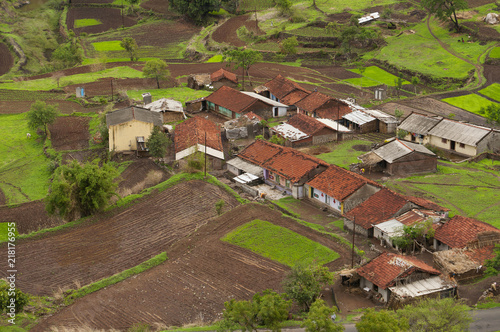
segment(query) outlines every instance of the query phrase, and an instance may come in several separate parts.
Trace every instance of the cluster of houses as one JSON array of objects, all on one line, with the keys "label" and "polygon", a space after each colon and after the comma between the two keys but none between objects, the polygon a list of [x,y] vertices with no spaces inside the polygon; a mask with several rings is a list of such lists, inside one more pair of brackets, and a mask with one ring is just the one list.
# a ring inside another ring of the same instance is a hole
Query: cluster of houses
[{"label": "cluster of houses", "polygon": [[[448,217],[449,210],[423,198],[401,195],[359,174],[298,151],[295,147],[318,144],[339,140],[349,133],[375,131],[393,133],[397,130],[404,139],[393,138],[360,157],[360,165],[368,171],[382,171],[388,174],[402,174],[436,171],[437,156],[423,145],[429,144],[467,156],[472,156],[487,150],[494,151],[500,149],[499,132],[492,129],[451,120],[412,113],[399,125],[394,117],[379,111],[366,109],[349,100],[336,99],[316,91],[309,91],[280,75],[250,92],[236,91],[237,76],[221,69],[212,74],[190,76],[189,85],[194,88],[219,87],[210,96],[186,103],[187,112],[197,113],[201,110],[214,113],[226,119],[230,125],[223,126],[207,119],[203,114],[187,118],[181,103],[169,99],[162,99],[139,106],[132,106],[106,114],[109,131],[109,149],[113,151],[147,151],[147,139],[154,126],[161,126],[173,136],[175,160],[180,160],[197,151],[203,151],[214,161],[225,166],[237,185],[244,191],[262,196],[253,184],[263,183],[287,195],[307,200],[343,218],[345,228],[365,238],[377,238],[381,245],[396,250],[400,249],[394,239],[403,235],[403,228],[428,223],[432,231],[418,246],[433,252],[434,268],[412,256],[384,252],[363,266],[342,275],[351,281],[358,280],[361,288],[374,293],[382,302],[395,304],[409,298],[438,293],[442,296],[454,296],[458,280],[476,277],[482,272],[484,261],[493,257],[494,243],[500,243],[500,230],[481,221],[460,216]],[[288,120],[271,129],[271,133],[285,139],[285,145],[274,144],[262,139],[255,140],[231,157],[226,141],[243,133],[258,133],[261,121],[277,117]],[[176,127],[168,126],[167,122],[177,122]]]}]

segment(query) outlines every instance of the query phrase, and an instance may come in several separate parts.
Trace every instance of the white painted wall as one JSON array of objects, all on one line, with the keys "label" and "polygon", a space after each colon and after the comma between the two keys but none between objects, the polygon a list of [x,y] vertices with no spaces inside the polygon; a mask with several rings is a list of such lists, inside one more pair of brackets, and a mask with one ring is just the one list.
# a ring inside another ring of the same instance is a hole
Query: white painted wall
[{"label": "white painted wall", "polygon": [[[175,160],[179,160],[184,158],[196,152],[197,151],[204,152],[205,154],[205,146],[201,144],[197,144],[196,146],[194,145],[186,149],[179,152],[175,154]],[[209,147],[207,147],[206,152],[208,155],[224,160],[224,155],[222,151],[219,151]]]}]

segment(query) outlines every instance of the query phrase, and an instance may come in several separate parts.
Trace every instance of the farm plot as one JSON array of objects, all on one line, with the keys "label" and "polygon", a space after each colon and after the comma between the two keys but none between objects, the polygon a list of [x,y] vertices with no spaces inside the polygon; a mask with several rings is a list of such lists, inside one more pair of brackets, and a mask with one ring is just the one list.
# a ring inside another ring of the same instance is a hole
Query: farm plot
[{"label": "farm plot", "polygon": [[[83,32],[90,34],[102,33],[111,29],[119,29],[122,25],[122,18],[124,27],[130,27],[136,24],[135,20],[127,16],[121,16],[120,9],[101,7],[98,8],[94,7],[71,7],[68,11],[66,23],[69,29],[73,30],[78,35]],[[91,20],[102,22],[102,24],[90,25],[79,27],[74,24],[79,22],[81,20]]]},{"label": "farm plot", "polygon": [[41,200],[25,203],[14,206],[0,206],[0,222],[15,222],[17,231],[21,234],[27,234],[43,229],[58,226],[64,224],[64,220],[57,216],[49,216],[45,209],[45,205],[42,199]]},{"label": "farm plot", "polygon": [[[366,87],[376,86],[383,84],[390,86],[395,86],[396,84],[397,77],[383,70],[376,66],[365,67],[365,71],[361,74],[360,69],[351,69],[350,71],[363,76],[360,78],[352,78],[344,80],[345,81],[355,85]],[[402,83],[403,85],[411,83],[403,79]]]},{"label": "farm plot", "polygon": [[487,87],[478,91],[479,93],[492,99],[500,102],[500,84],[498,83],[493,83]]},{"label": "farm plot", "polygon": [[281,282],[289,268],[240,247],[223,242],[219,239],[241,225],[256,219],[265,219],[274,225],[289,229],[339,253],[342,257],[326,265],[332,270],[336,270],[349,263],[349,250],[332,240],[284,216],[280,212],[258,204],[252,203],[237,207],[199,228],[192,236],[184,238],[166,250],[169,258],[166,262],[138,276],[84,297],[35,327],[32,331],[46,331],[51,326],[64,326],[77,325],[83,320],[94,328],[106,329],[113,328],[127,330],[133,323],[140,322],[151,324],[159,323],[169,326],[179,326],[193,322],[201,318],[203,322],[209,323],[219,318],[224,307],[223,303],[233,298],[237,300],[248,299],[255,293],[269,288],[281,291]]},{"label": "farm plot", "polygon": [[428,198],[451,209],[453,213],[478,219],[488,223],[496,227],[500,227],[500,179],[497,172],[490,169],[488,164],[479,163],[462,165],[440,162],[437,174],[416,176],[403,179],[390,180],[385,184],[391,188],[403,193]]},{"label": "farm plot", "polygon": [[6,44],[2,43],[0,43],[0,76],[1,76],[7,73],[13,65],[14,64],[14,60],[12,55],[9,50]]},{"label": "farm plot", "polygon": [[214,204],[222,198],[225,202],[225,209],[231,209],[239,204],[235,198],[219,187],[202,181],[191,181],[181,183],[167,190],[149,197],[128,208],[120,208],[104,216],[96,217],[93,222],[85,222],[77,227],[53,232],[41,238],[20,240],[17,245],[18,269],[24,272],[18,283],[19,288],[29,293],[49,295],[60,288],[71,288],[76,281],[84,285],[134,266],[165,250],[178,240],[189,235],[216,215]]},{"label": "farm plot", "polygon": [[337,165],[346,168],[348,168],[350,164],[359,162],[358,161],[357,157],[369,151],[369,149],[372,143],[368,141],[362,140],[352,140],[348,141],[342,142],[340,144],[332,146],[332,151],[323,153],[315,156],[329,163]]},{"label": "farm plot", "polygon": [[52,146],[56,151],[69,150],[79,150],[88,148],[90,136],[89,131],[89,125],[90,117],[73,117],[69,116],[67,117],[58,117],[54,124],[50,125],[49,128],[51,135],[51,140]]},{"label": "farm plot", "polygon": [[448,98],[442,99],[442,101],[454,106],[464,109],[468,111],[476,114],[480,114],[479,112],[481,108],[486,107],[492,104],[496,104],[491,101],[476,94],[467,94],[467,95]]}]

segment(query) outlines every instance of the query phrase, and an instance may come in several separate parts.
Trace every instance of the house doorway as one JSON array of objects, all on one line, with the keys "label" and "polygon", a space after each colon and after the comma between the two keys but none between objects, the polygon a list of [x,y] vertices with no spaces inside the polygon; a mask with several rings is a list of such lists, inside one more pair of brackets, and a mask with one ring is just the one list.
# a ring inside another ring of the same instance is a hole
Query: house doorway
[{"label": "house doorway", "polygon": [[456,141],[455,143],[455,141],[451,141],[450,139],[450,148],[451,150],[455,150]]},{"label": "house doorway", "polygon": [[278,107],[274,107],[273,110],[273,115],[274,117],[278,117],[279,113],[278,111]]}]

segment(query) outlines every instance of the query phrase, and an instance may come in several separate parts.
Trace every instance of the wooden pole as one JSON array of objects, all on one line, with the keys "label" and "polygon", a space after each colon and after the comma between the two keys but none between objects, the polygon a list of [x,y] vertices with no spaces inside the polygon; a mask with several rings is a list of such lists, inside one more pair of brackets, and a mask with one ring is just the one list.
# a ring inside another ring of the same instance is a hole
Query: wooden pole
[{"label": "wooden pole", "polygon": [[353,217],[353,229],[352,246],[352,257],[351,268],[355,267],[354,266],[354,257],[355,249],[354,251],[355,245],[355,225],[356,227],[355,221],[355,217]]},{"label": "wooden pole", "polygon": [[205,143],[204,141],[205,149],[205,162],[204,173],[204,177],[206,178],[207,162],[207,144],[206,131],[205,134]]}]

